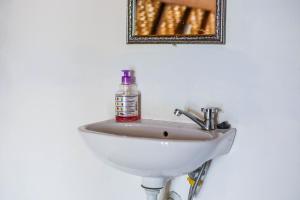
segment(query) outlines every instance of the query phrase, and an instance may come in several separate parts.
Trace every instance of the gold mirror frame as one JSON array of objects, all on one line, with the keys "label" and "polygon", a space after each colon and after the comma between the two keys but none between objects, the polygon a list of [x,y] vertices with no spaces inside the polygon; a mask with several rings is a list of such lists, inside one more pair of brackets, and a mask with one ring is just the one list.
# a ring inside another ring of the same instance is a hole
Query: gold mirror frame
[{"label": "gold mirror frame", "polygon": [[215,34],[213,35],[185,35],[163,36],[140,36],[134,35],[135,15],[136,4],[136,0],[128,0],[128,4],[127,27],[127,44],[225,44],[225,28],[226,0],[216,0],[216,13]]}]

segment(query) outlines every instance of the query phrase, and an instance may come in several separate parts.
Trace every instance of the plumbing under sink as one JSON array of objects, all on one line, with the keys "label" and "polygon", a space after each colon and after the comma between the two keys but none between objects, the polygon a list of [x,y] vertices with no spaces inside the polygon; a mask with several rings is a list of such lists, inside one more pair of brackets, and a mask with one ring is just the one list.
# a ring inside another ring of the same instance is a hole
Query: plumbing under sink
[{"label": "plumbing under sink", "polygon": [[194,124],[144,119],[137,122],[123,123],[118,123],[113,120],[103,121],[82,126],[79,129],[87,143],[99,158],[110,165],[118,169],[131,174],[143,177],[143,186],[147,188],[162,188],[167,180],[173,177],[189,173],[201,166],[204,162],[229,152],[233,143],[236,132],[236,128],[224,129],[218,129],[207,131],[203,130],[195,124]]}]

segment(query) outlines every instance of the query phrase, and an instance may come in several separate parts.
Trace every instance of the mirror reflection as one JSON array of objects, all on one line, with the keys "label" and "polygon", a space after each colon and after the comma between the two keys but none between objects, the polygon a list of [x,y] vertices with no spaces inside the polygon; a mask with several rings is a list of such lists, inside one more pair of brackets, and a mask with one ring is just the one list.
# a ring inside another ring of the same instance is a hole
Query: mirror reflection
[{"label": "mirror reflection", "polygon": [[186,35],[190,36],[199,35],[214,35],[216,32],[216,0],[134,0],[134,24],[133,32],[135,36],[182,36]]}]

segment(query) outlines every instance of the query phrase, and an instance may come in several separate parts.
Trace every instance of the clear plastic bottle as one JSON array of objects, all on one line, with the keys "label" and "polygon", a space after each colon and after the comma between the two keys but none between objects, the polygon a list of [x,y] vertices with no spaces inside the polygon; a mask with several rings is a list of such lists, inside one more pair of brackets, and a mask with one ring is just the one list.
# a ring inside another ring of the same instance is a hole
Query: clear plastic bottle
[{"label": "clear plastic bottle", "polygon": [[131,122],[135,121],[140,120],[140,94],[137,88],[136,81],[135,83],[134,71],[132,70],[122,70],[123,74],[122,78],[122,82],[120,86],[120,88],[117,92],[115,96],[115,101],[116,121],[119,122]]}]

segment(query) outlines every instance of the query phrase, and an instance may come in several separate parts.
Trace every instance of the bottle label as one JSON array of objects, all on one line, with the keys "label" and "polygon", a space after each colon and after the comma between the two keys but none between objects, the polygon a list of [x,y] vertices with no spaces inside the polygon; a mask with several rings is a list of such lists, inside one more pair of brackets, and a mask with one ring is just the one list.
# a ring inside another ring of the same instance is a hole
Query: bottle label
[{"label": "bottle label", "polygon": [[132,96],[122,96],[116,95],[115,100],[115,106],[116,116],[125,117],[139,116],[138,115],[138,95]]}]

